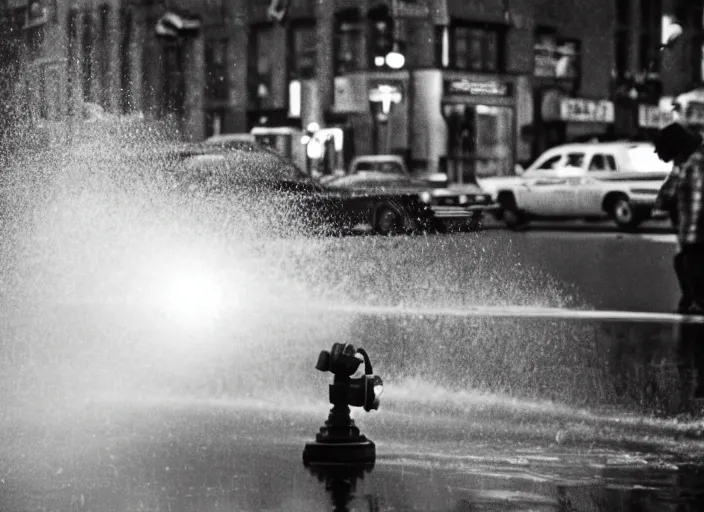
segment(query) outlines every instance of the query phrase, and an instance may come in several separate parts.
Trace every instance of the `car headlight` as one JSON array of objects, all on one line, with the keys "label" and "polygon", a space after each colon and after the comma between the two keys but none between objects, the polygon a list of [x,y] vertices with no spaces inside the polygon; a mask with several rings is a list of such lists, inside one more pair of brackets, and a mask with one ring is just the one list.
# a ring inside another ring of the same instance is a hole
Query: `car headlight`
[{"label": "car headlight", "polygon": [[429,191],[424,191],[419,194],[419,198],[421,202],[428,204],[432,203],[432,195]]},{"label": "car headlight", "polygon": [[468,197],[465,195],[460,195],[458,199],[459,204],[466,204],[468,201]]}]

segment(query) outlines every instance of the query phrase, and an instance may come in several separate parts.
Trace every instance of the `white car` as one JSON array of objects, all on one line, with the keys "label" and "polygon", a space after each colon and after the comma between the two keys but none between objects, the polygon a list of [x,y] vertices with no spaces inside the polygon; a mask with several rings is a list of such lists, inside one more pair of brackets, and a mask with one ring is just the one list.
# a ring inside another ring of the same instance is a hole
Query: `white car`
[{"label": "white car", "polygon": [[577,219],[596,220],[610,217],[621,229],[631,229],[652,216],[655,198],[663,182],[672,169],[672,165],[661,161],[655,153],[651,143],[611,142],[570,144],[555,147],[545,152],[519,176],[483,179],[480,185],[491,194],[501,206],[502,215],[507,226],[513,228],[525,226],[530,219],[554,219],[567,220]]}]

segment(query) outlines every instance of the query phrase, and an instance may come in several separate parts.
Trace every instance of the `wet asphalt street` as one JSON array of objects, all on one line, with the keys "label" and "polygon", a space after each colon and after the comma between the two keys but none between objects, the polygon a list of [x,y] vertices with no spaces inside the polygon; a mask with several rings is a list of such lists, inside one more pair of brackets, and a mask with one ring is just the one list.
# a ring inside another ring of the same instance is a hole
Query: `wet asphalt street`
[{"label": "wet asphalt street", "polygon": [[[175,386],[165,395],[155,388],[126,387],[109,396],[91,394],[84,381],[75,380],[81,388],[47,392],[12,403],[0,416],[4,442],[0,446],[0,511],[184,511],[305,511],[334,510],[483,511],[505,510],[570,511],[701,510],[703,497],[701,421],[690,418],[659,418],[634,412],[595,412],[579,406],[576,397],[597,392],[614,397],[609,375],[624,373],[610,364],[653,359],[663,348],[639,348],[637,338],[614,356],[609,339],[592,325],[516,322],[375,318],[373,314],[349,319],[302,311],[246,318],[249,327],[230,326],[242,348],[228,352],[238,362],[217,361],[220,349],[203,349],[199,360],[181,346],[170,351],[161,339],[159,358],[181,361],[177,372],[146,365],[134,375],[198,379],[200,361],[208,361],[209,371],[234,374],[225,388],[188,396],[188,389]],[[436,272],[454,270],[448,262],[461,260],[465,272],[481,254],[481,270],[461,284],[526,276],[515,302],[533,303],[531,296],[568,293],[584,308],[667,312],[678,294],[669,264],[675,249],[673,236],[656,229],[630,235],[579,227],[556,229],[546,226],[519,233],[489,228],[480,233],[392,239],[347,239],[323,248],[333,263],[354,246],[363,255],[373,248],[379,261],[394,261],[387,269],[377,262],[368,273],[378,279],[382,269],[391,271],[388,281],[374,281],[391,293],[405,285],[398,255],[406,255],[417,268],[435,258],[448,263],[417,273],[419,282]],[[327,416],[326,379],[312,370],[317,350],[336,340],[363,344],[377,360],[376,370],[388,378],[381,410],[369,415],[354,413],[362,431],[377,443],[378,458],[372,472],[329,470],[315,476],[302,466],[301,453]],[[109,335],[115,344],[151,339],[150,326],[130,316],[130,339],[121,330],[122,318],[101,331],[102,320],[90,325],[75,312],[51,318],[47,330],[66,324],[65,341]],[[117,379],[138,353],[128,344],[121,355],[100,370],[101,384]],[[76,358],[67,375],[76,375],[110,354],[103,349],[84,359]],[[365,288],[363,266],[345,266],[340,273],[359,276],[356,285]],[[637,372],[625,384],[629,393],[642,383]],[[665,387],[674,377],[667,368],[658,376]],[[212,339],[221,344],[231,335],[211,332]],[[545,400],[547,388],[557,389],[556,402]],[[513,292],[504,282],[499,303]],[[493,392],[478,391],[489,383]],[[430,247],[426,256],[418,247]]]},{"label": "wet asphalt street", "polygon": [[526,264],[549,275],[572,290],[587,307],[602,310],[657,312],[669,312],[675,309],[679,293],[672,266],[672,259],[677,249],[676,238],[665,222],[648,222],[633,233],[622,233],[609,223],[557,223],[553,222],[533,223],[528,230],[519,232],[508,231],[495,221],[488,220],[482,236],[493,243],[502,244],[515,256],[515,263]]}]

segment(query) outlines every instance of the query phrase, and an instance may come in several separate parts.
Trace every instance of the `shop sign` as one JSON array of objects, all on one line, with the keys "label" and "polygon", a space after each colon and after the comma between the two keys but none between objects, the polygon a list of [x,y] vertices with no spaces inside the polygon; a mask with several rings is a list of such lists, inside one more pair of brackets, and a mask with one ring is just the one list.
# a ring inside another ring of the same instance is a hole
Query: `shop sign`
[{"label": "shop sign", "polygon": [[674,121],[674,113],[671,111],[665,110],[653,105],[646,105],[640,104],[638,111],[638,123],[640,127],[647,128],[661,128]]},{"label": "shop sign", "polygon": [[698,102],[689,102],[686,107],[685,112],[685,123],[690,124],[700,125],[704,125],[704,103]]},{"label": "shop sign", "polygon": [[579,98],[563,98],[560,103],[560,119],[564,121],[573,122],[583,122],[610,123],[614,122],[615,115],[613,102],[606,100],[594,100]]},{"label": "shop sign", "polygon": [[512,83],[493,81],[474,81],[466,79],[458,79],[454,80],[445,80],[445,94],[457,94],[477,96],[498,96],[507,97],[512,95]]},{"label": "shop sign", "polygon": [[394,12],[394,17],[397,18],[424,19],[428,17],[430,12],[428,6],[424,3],[416,3],[412,1],[402,0],[392,0],[392,9]]},{"label": "shop sign", "polygon": [[381,103],[383,113],[388,114],[390,110],[391,104],[397,104],[401,102],[403,98],[403,95],[400,87],[395,85],[383,84],[379,84],[369,90],[369,101],[377,103]]}]

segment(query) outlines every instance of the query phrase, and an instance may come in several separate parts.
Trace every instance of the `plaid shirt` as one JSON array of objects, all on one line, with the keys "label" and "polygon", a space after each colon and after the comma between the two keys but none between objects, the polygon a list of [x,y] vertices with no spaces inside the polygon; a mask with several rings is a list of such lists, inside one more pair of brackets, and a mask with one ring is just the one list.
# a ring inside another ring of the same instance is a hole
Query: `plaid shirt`
[{"label": "plaid shirt", "polygon": [[655,207],[660,210],[669,211],[675,210],[678,217],[678,237],[681,245],[704,243],[704,175],[704,146],[700,146],[686,161],[679,165],[674,166],[673,170],[661,187],[657,198]]}]

